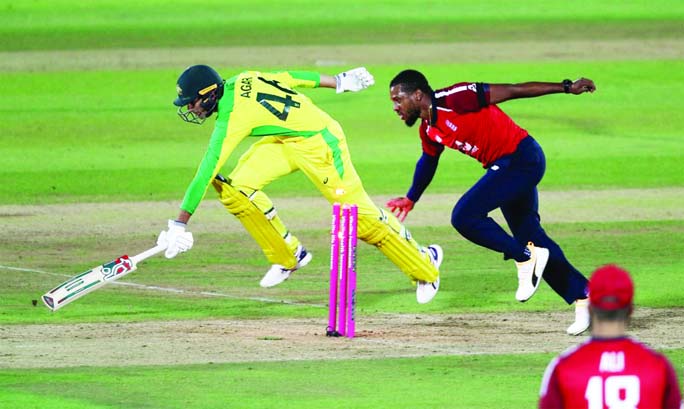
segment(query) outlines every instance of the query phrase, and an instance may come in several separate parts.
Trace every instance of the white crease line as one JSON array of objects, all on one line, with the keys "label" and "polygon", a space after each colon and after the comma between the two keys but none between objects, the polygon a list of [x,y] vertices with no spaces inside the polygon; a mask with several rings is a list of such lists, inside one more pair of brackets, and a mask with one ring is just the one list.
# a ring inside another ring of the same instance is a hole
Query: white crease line
[{"label": "white crease line", "polygon": [[[197,296],[221,297],[239,300],[244,300],[293,305],[323,308],[327,308],[327,305],[316,304],[301,302],[275,299],[263,297],[242,297],[224,293],[204,291],[198,292],[175,288],[145,285],[129,282],[114,281],[110,284],[132,287],[145,290],[167,292]],[[40,270],[6,266],[0,264],[0,269],[16,271],[37,273],[61,277],[65,277],[69,278],[73,276]]]}]

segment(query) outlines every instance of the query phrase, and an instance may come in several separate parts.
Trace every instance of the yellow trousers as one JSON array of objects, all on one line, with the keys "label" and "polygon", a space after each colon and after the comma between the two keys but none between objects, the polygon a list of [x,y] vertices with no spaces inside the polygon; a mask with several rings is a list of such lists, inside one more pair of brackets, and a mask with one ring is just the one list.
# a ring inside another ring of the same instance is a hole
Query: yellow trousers
[{"label": "yellow trousers", "polygon": [[[267,136],[252,145],[248,151],[243,154],[235,168],[229,175],[231,186],[249,196],[255,196],[254,203],[265,211],[272,206],[269,198],[261,191],[265,186],[279,178],[297,171],[302,171],[330,203],[355,204],[359,207],[358,238],[377,247],[407,275],[414,281],[434,282],[440,274],[432,264],[426,251],[413,239],[408,231],[393,215],[378,208],[372,201],[364,189],[361,181],[352,163],[344,134],[338,123],[333,121],[326,129],[315,135],[306,137],[289,137]],[[286,236],[290,250],[294,251],[299,243],[295,236],[289,233],[277,215],[269,220],[280,233],[284,240]]]}]

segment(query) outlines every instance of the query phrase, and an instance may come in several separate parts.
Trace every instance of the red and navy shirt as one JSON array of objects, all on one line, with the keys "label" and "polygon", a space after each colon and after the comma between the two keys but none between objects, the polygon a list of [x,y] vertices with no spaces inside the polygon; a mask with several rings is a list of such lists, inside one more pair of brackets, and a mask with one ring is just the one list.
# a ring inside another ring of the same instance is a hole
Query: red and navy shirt
[{"label": "red and navy shirt", "polygon": [[514,152],[520,141],[528,135],[527,131],[517,125],[511,118],[495,105],[489,105],[489,84],[462,82],[449,87],[436,90],[434,94],[430,120],[422,120],[420,130],[423,152],[431,156],[440,156],[445,146],[457,150],[476,159],[486,167],[501,157]]},{"label": "red and navy shirt", "polygon": [[633,339],[624,337],[612,339],[592,339],[563,353],[549,364],[542,380],[539,405],[539,409],[585,408],[592,409],[615,408],[650,408],[679,409],[682,403],[681,394],[675,372],[671,364],[665,357]]}]

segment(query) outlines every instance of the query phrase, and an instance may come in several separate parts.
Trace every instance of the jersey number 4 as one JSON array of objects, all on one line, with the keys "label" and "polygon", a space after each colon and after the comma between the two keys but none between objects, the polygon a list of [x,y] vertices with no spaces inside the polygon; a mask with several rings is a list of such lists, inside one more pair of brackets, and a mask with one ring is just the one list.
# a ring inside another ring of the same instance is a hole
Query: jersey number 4
[{"label": "jersey number 4", "polygon": [[[259,80],[272,86],[285,93],[285,97],[267,93],[257,93],[256,100],[265,108],[280,120],[286,121],[288,117],[291,108],[300,108],[300,103],[292,99],[292,95],[296,95],[296,92],[280,85],[278,81],[274,80],[267,80],[261,77],[258,77]],[[282,110],[279,110],[268,101],[283,104]]]}]

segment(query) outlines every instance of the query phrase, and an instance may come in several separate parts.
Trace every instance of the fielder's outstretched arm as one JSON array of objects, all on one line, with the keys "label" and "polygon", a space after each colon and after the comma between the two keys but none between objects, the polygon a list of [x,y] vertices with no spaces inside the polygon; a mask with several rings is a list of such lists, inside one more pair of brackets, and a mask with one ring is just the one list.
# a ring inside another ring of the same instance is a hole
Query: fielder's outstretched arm
[{"label": "fielder's outstretched arm", "polygon": [[591,79],[581,78],[575,81],[565,80],[561,82],[530,82],[514,84],[488,84],[489,90],[489,104],[497,104],[512,99],[536,97],[556,93],[568,93],[576,95],[588,92],[594,92],[596,88],[594,83]]},{"label": "fielder's outstretched arm", "polygon": [[403,222],[408,214],[412,209],[432,180],[435,174],[438,164],[440,155],[433,156],[423,153],[416,165],[413,178],[413,182],[405,197],[397,197],[389,200],[386,205],[390,210],[399,220]]}]

